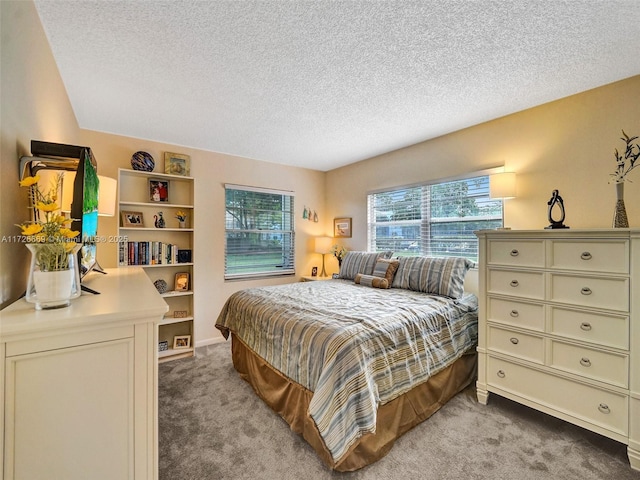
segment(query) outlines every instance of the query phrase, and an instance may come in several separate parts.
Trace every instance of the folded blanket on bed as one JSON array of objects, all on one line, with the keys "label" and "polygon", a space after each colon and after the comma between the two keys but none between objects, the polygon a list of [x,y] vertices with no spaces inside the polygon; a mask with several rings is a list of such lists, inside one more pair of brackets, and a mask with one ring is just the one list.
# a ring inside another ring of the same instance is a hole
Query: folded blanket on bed
[{"label": "folded blanket on bed", "polygon": [[363,434],[375,432],[377,407],[392,400],[440,371],[477,345],[477,298],[468,294],[457,300],[403,289],[378,289],[356,284],[347,280],[332,280],[319,282],[304,282],[272,287],[253,288],[237,292],[228,299],[215,325],[227,338],[230,330],[256,353],[289,378],[315,393],[308,410],[336,463]]}]

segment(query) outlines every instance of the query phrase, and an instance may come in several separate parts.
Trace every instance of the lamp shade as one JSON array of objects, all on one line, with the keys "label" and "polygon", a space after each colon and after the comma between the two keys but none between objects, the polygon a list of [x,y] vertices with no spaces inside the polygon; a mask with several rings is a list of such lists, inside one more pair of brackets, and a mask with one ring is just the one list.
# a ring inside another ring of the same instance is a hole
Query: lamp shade
[{"label": "lamp shade", "polygon": [[63,177],[62,185],[61,202],[61,211],[68,213],[71,211],[71,205],[73,201],[74,181],[75,181],[76,173],[75,171],[65,171]]},{"label": "lamp shade", "polygon": [[112,178],[99,175],[98,214],[100,216],[115,216],[116,201],[117,183],[117,180]]},{"label": "lamp shade", "polygon": [[[117,180],[109,177],[98,175],[99,182],[98,201],[98,216],[114,216],[116,204]],[[74,184],[76,173],[69,171],[64,173],[62,189],[61,211],[70,213],[73,200]]]},{"label": "lamp shade", "polygon": [[490,175],[489,180],[489,198],[512,198],[516,197],[516,174],[513,172],[505,172],[496,174]]},{"label": "lamp shade", "polygon": [[323,254],[330,253],[331,248],[333,240],[331,237],[323,237],[315,237],[315,252]]}]

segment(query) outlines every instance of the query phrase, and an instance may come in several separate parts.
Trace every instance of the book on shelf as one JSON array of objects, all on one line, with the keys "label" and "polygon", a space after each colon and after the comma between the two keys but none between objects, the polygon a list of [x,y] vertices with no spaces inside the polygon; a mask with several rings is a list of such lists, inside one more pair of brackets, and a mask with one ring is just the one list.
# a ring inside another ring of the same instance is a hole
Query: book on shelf
[{"label": "book on shelf", "polygon": [[123,266],[132,265],[167,265],[178,264],[178,252],[179,248],[176,244],[172,244],[156,241],[130,241],[128,242],[120,242],[119,247],[119,265]]}]

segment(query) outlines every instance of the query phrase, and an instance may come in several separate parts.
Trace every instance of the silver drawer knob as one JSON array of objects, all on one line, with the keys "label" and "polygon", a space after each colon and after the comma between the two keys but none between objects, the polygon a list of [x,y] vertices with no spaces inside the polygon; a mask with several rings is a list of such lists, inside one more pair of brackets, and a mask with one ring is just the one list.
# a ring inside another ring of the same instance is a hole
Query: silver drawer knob
[{"label": "silver drawer knob", "polygon": [[517,280],[513,280],[510,282],[510,286],[512,287],[516,287],[520,284],[519,283]]},{"label": "silver drawer knob", "polygon": [[580,326],[580,329],[584,331],[590,331],[592,328],[591,324],[587,322],[582,322]]},{"label": "silver drawer knob", "polygon": [[582,357],[580,361],[580,364],[585,367],[590,367],[591,365],[591,363],[589,359],[584,357]]},{"label": "silver drawer knob", "polygon": [[591,256],[590,252],[583,252],[581,255],[581,259],[584,260],[588,260],[592,259],[592,254]]},{"label": "silver drawer knob", "polygon": [[517,249],[513,249],[512,251],[511,249],[510,255],[514,257],[519,255],[519,251]]},{"label": "silver drawer knob", "polygon": [[519,312],[516,310],[511,310],[510,315],[511,317],[516,318],[519,316]]},{"label": "silver drawer knob", "polygon": [[511,336],[510,341],[512,344],[516,345],[520,342],[519,341],[516,337],[512,337]]},{"label": "silver drawer knob", "polygon": [[592,291],[589,287],[583,287],[581,290],[581,294],[584,295],[591,295]]},{"label": "silver drawer knob", "polygon": [[611,412],[609,406],[603,403],[600,403],[598,407],[598,409],[601,413],[608,414]]},{"label": "silver drawer knob", "polygon": [[502,370],[498,370],[497,372],[497,376],[500,378],[505,378],[506,375],[504,371]]}]

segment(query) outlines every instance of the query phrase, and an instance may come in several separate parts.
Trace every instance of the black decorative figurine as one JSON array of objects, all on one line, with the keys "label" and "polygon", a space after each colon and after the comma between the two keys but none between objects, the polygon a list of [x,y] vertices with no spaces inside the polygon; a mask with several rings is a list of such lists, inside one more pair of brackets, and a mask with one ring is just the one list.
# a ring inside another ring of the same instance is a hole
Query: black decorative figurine
[{"label": "black decorative figurine", "polygon": [[154,224],[156,228],[165,228],[165,221],[163,217],[163,212],[158,212],[158,215],[154,215]]},{"label": "black decorative figurine", "polygon": [[[548,203],[548,218],[551,223],[549,226],[545,227],[545,229],[558,229],[571,228],[563,224],[565,217],[565,212],[563,200],[561,196],[560,197],[559,192],[557,189],[552,191],[552,196]],[[557,206],[560,211],[560,220],[554,220],[552,212],[553,208]]]}]

